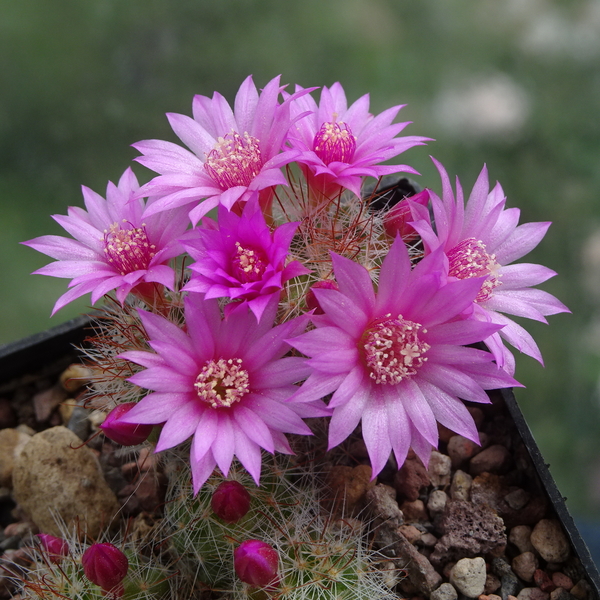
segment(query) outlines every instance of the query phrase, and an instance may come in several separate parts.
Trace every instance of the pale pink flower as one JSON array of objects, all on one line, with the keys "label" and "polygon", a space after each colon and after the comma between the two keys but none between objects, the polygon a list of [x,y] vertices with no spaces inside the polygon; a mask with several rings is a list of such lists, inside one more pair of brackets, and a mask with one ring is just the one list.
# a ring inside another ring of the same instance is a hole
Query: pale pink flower
[{"label": "pale pink flower", "polygon": [[[331,185],[347,188],[359,196],[363,177],[368,176],[378,178],[384,175],[398,172],[417,173],[413,168],[406,165],[380,165],[385,161],[395,157],[413,146],[425,144],[429,139],[421,136],[408,136],[396,137],[409,123],[392,123],[402,106],[394,106],[375,116],[369,112],[369,95],[364,95],[348,107],[345,93],[340,83],[335,82],[330,88],[322,87],[319,106],[309,94],[298,96],[292,103],[292,116],[307,115],[298,119],[290,129],[289,140],[292,146],[301,152],[295,160],[308,168],[326,193],[330,193]],[[303,91],[298,85],[297,91]]]},{"label": "pale pink flower", "polygon": [[322,402],[297,403],[289,400],[298,387],[293,384],[304,379],[311,371],[302,357],[283,357],[291,348],[285,340],[303,331],[309,318],[299,317],[272,328],[277,309],[277,301],[272,301],[265,310],[260,324],[246,306],[239,307],[222,321],[217,300],[205,300],[198,294],[191,294],[185,301],[185,321],[187,333],[168,320],[155,314],[139,311],[151,347],[157,352],[130,351],[121,356],[146,368],[129,379],[135,384],[152,391],[122,418],[124,422],[146,424],[164,424],[156,448],[157,452],[176,446],[193,436],[190,455],[194,492],[198,491],[217,465],[226,477],[234,455],[258,483],[261,471],[261,451],[291,453],[285,433],[309,435],[310,431],[302,418],[329,414]]},{"label": "pale pink flower", "polygon": [[481,287],[474,300],[475,317],[502,325],[502,329],[483,340],[494,355],[499,366],[514,374],[515,367],[513,354],[503,345],[502,339],[543,364],[540,350],[530,334],[522,327],[502,313],[547,322],[544,316],[571,311],[550,293],[530,287],[542,283],[557,274],[543,265],[525,263],[511,264],[533,250],[540,242],[551,224],[547,222],[518,224],[520,210],[516,208],[504,209],[506,198],[499,183],[489,192],[488,172],[484,166],[465,205],[461,184],[457,178],[455,198],[447,173],[441,164],[434,160],[442,180],[442,198],[430,191],[434,217],[432,224],[428,210],[412,204],[415,222],[411,223],[422,237],[426,253],[441,247],[449,259],[449,275],[458,279],[483,278]]},{"label": "pale pink flower", "polygon": [[425,258],[412,270],[407,250],[400,238],[396,238],[381,267],[377,294],[367,269],[349,259],[333,254],[334,271],[339,290],[313,289],[324,314],[311,318],[317,328],[289,341],[291,345],[308,356],[312,373],[292,400],[307,402],[334,392],[328,407],[333,410],[329,432],[329,448],[339,445],[362,421],[362,433],[371,461],[374,477],[382,470],[393,450],[399,467],[403,464],[410,446],[426,465],[432,448],[438,444],[437,422],[469,439],[479,442],[478,432],[470,414],[460,399],[476,402],[490,402],[484,390],[519,385],[506,372],[497,368],[490,353],[463,346],[478,342],[495,332],[501,326],[464,317],[481,287],[482,279],[447,281],[447,262],[441,250]]},{"label": "pale pink flower", "polygon": [[33,273],[71,279],[68,291],[59,298],[53,309],[52,314],[73,300],[90,292],[92,304],[114,289],[119,302],[123,303],[127,294],[142,284],[159,284],[174,290],[175,272],[167,263],[184,251],[178,241],[189,225],[185,213],[180,210],[172,210],[159,215],[148,215],[148,208],[153,205],[135,197],[140,187],[132,169],[126,169],[116,186],[110,181],[107,187],[106,199],[83,185],[82,190],[87,211],[77,207],[69,207],[67,216],[57,215],[52,216],[74,239],[53,235],[42,236],[23,243],[57,260]]},{"label": "pale pink flower", "polygon": [[174,131],[190,151],[168,141],[146,140],[132,145],[144,155],[135,160],[160,174],[143,187],[143,192],[163,197],[151,207],[153,212],[192,204],[189,215],[194,225],[210,210],[220,204],[229,209],[237,202],[246,201],[251,193],[287,184],[280,168],[293,160],[298,152],[288,150],[281,152],[291,121],[289,99],[281,104],[277,100],[281,91],[279,77],[272,79],[259,94],[250,75],[242,84],[236,96],[233,110],[222,95],[215,91],[212,99],[197,94],[193,101],[193,118],[184,115],[171,113],[167,116]]}]

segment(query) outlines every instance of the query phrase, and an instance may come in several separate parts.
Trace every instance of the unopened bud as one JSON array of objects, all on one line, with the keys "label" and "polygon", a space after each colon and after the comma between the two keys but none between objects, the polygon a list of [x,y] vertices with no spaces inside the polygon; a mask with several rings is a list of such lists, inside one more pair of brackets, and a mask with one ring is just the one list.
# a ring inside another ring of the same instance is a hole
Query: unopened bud
[{"label": "unopened bud", "polygon": [[412,216],[409,201],[426,206],[429,201],[429,190],[423,190],[423,191],[402,200],[394,206],[384,215],[383,222],[386,233],[394,239],[398,233],[405,242],[410,242],[415,241],[418,237],[418,233],[408,223],[415,220]]},{"label": "unopened bud", "polygon": [[334,280],[326,279],[315,282],[310,288],[306,296],[306,302],[308,310],[314,310],[314,314],[323,314],[324,311],[322,310],[314,292],[312,291],[315,289],[329,289],[338,290],[339,288],[338,284]]},{"label": "unopened bud", "polygon": [[69,547],[67,541],[61,538],[48,534],[37,534],[43,549],[49,560],[53,563],[57,564],[61,562],[61,560],[69,554]]},{"label": "unopened bud", "polygon": [[125,446],[133,446],[144,442],[148,437],[152,431],[154,425],[126,423],[118,420],[131,410],[137,403],[131,402],[118,405],[110,411],[104,421],[100,426],[106,436],[116,442]]},{"label": "unopened bud", "polygon": [[129,564],[126,555],[120,550],[110,543],[96,543],[89,547],[84,553],[82,557],[82,563],[85,575],[91,582],[99,586],[105,591],[109,591],[115,595],[122,595],[122,582],[127,573]]},{"label": "unopened bud", "polygon": [[251,499],[250,495],[244,486],[236,481],[223,481],[214,492],[211,499],[211,506],[214,513],[225,522],[230,523],[235,523],[245,516],[249,510]]},{"label": "unopened bud", "polygon": [[258,540],[246,540],[234,550],[234,566],[237,576],[244,582],[257,587],[263,587],[273,583],[277,576],[278,564],[278,555],[275,549],[265,542]]}]

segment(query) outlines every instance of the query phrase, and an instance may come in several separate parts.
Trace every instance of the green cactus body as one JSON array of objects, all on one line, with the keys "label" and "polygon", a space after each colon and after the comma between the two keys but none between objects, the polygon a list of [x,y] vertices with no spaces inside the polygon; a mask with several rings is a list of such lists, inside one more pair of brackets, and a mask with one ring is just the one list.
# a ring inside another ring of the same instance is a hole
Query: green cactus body
[{"label": "green cactus body", "polygon": [[[165,515],[173,532],[171,538],[173,552],[179,556],[178,567],[194,590],[211,590],[230,600],[265,600],[272,597],[278,600],[391,599],[396,597],[384,584],[375,564],[386,559],[369,549],[365,540],[364,524],[356,519],[333,519],[322,510],[320,499],[320,479],[312,463],[300,466],[290,457],[264,455],[260,487],[256,486],[247,472],[234,462],[227,478],[239,481],[250,493],[252,500],[248,514],[237,523],[229,524],[220,520],[211,510],[212,492],[226,479],[215,471],[194,499],[192,492],[188,466],[178,465],[169,472],[170,483]],[[260,539],[277,550],[279,556],[278,585],[271,589],[260,590],[243,583],[236,577],[233,564],[233,549],[246,539]]]}]

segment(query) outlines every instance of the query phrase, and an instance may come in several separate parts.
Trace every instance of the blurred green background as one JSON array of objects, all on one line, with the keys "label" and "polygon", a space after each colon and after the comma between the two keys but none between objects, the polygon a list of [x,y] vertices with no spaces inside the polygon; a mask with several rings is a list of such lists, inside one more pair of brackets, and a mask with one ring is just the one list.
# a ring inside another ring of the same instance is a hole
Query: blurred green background
[{"label": "blurred green background", "polygon": [[[17,242],[48,233],[63,233],[49,216],[82,203],[79,185],[84,184],[104,195],[107,179],[115,182],[136,154],[129,144],[148,137],[177,141],[164,116],[165,111],[191,114],[192,95],[219,91],[231,100],[243,79],[252,73],[259,88],[279,73],[283,81],[308,87],[342,82],[351,101],[369,91],[373,113],[402,102],[401,119],[413,121],[407,133],[435,138],[437,142],[410,151],[402,158],[423,173],[418,181],[439,191],[439,178],[427,155],[433,154],[470,189],[484,162],[508,195],[508,205],[522,208],[522,221],[554,221],[546,239],[526,260],[543,263],[560,273],[543,287],[566,303],[574,314],[550,317],[551,324],[526,323],[544,353],[546,369],[525,356],[518,357],[517,376],[527,387],[516,394],[573,513],[600,522],[599,382],[600,359],[600,3],[596,0],[414,0],[177,0],[0,0],[0,266],[4,290],[0,298],[0,344],[43,330],[86,310],[89,299],[73,304],[50,320],[49,315],[56,298],[66,289],[66,281],[28,274],[49,260]],[[136,164],[137,175],[145,182],[151,174]]]}]

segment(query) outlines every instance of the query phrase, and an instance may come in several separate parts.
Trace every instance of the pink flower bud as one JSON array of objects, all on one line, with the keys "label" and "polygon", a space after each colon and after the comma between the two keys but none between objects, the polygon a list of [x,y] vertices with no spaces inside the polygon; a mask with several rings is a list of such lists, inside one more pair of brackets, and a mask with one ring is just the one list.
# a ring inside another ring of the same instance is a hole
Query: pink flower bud
[{"label": "pink flower bud", "polygon": [[235,523],[245,516],[249,510],[251,499],[250,495],[244,486],[236,481],[223,481],[214,492],[211,499],[211,506],[214,513],[225,522],[230,523]]},{"label": "pink flower bud", "polygon": [[312,289],[329,289],[338,290],[339,288],[338,284],[332,280],[327,279],[325,280],[321,280],[314,283],[309,290],[306,296],[306,302],[308,310],[314,310],[314,314],[324,314]]},{"label": "pink flower bud", "polygon": [[82,557],[82,563],[85,575],[91,582],[99,586],[105,591],[109,591],[118,593],[118,588],[126,575],[128,570],[128,560],[125,554],[113,545],[108,543],[96,543],[89,547],[84,553]]},{"label": "pink flower bud", "polygon": [[278,562],[278,555],[275,549],[265,542],[258,540],[247,540],[234,550],[234,567],[237,575],[244,582],[257,587],[263,587],[274,582],[277,576]]},{"label": "pink flower bud", "polygon": [[67,541],[61,538],[48,534],[37,534],[42,547],[48,558],[51,562],[57,564],[61,562],[61,560],[69,554],[69,547]]},{"label": "pink flower bud", "polygon": [[408,223],[414,220],[412,216],[410,207],[408,201],[415,202],[425,207],[429,201],[429,190],[423,190],[423,191],[402,200],[390,209],[385,215],[383,221],[384,227],[386,232],[390,237],[395,238],[398,233],[406,243],[414,241],[418,238],[418,234]]},{"label": "pink flower bud", "polygon": [[131,446],[139,444],[145,441],[152,431],[154,425],[126,423],[119,421],[119,418],[131,410],[136,403],[132,402],[130,403],[124,403],[117,406],[108,414],[104,421],[100,426],[106,436],[116,442],[125,446]]}]

